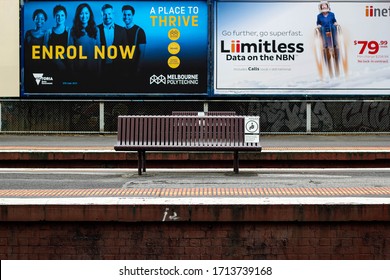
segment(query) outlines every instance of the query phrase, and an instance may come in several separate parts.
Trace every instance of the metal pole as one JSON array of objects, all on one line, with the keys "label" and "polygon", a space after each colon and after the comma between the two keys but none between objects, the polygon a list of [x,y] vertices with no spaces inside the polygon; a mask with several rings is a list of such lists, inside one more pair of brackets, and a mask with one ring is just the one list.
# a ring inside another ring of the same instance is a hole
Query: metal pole
[{"label": "metal pole", "polygon": [[204,112],[208,112],[208,102],[204,102],[203,106],[204,104],[204,109],[203,110]]},{"label": "metal pole", "polygon": [[311,103],[307,103],[306,106],[306,130],[307,134],[310,134],[311,132]]},{"label": "metal pole", "polygon": [[104,122],[104,102],[100,102],[99,105],[99,128],[100,132],[104,132],[104,125],[105,127]]}]

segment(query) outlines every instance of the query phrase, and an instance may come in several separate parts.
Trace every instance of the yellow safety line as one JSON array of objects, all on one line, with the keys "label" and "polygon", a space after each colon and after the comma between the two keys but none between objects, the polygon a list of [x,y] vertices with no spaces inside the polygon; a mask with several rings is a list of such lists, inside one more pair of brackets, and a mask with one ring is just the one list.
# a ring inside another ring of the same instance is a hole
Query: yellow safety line
[{"label": "yellow safety line", "polygon": [[268,197],[272,196],[287,197],[322,197],[353,196],[357,197],[366,196],[390,196],[390,186],[388,187],[350,187],[346,188],[338,187],[321,187],[317,188],[309,187],[300,187],[296,188],[286,187],[269,187],[263,188],[259,187],[253,188],[239,188],[235,187],[229,188],[209,188],[196,187],[188,188],[142,188],[120,189],[63,189],[59,190],[53,189],[4,189],[0,190],[0,198],[11,197]]}]

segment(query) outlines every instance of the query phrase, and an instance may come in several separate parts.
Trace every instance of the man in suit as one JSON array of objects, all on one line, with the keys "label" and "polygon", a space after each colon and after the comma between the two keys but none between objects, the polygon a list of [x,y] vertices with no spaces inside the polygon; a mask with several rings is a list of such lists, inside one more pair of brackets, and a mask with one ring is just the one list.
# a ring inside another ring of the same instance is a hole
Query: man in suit
[{"label": "man in suit", "polygon": [[119,50],[119,46],[125,47],[127,42],[126,39],[126,32],[124,28],[114,23],[114,11],[113,6],[109,4],[105,4],[101,9],[103,23],[98,25],[100,32],[101,47],[105,46],[107,55],[107,49],[111,46],[116,46],[118,56],[115,58],[109,58],[106,54],[106,56],[102,63],[102,77],[103,85],[110,89],[115,87],[119,85],[120,79],[120,74],[123,70],[124,63]]},{"label": "man in suit", "polygon": [[141,88],[147,80],[142,70],[143,66],[146,47],[146,35],[144,29],[134,23],[135,8],[129,5],[124,5],[122,8],[122,12],[124,27],[127,37],[127,44],[134,49],[133,59],[126,61],[126,65],[124,69],[125,76],[126,76],[128,81],[131,81],[131,86]]}]

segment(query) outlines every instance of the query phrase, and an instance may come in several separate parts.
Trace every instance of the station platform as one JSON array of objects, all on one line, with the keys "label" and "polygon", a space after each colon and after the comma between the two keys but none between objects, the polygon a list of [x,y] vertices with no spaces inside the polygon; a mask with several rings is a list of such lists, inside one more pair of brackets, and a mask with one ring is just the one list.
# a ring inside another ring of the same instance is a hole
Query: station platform
[{"label": "station platform", "polygon": [[267,135],[261,136],[262,152],[240,153],[240,174],[233,173],[232,153],[171,153],[147,153],[147,173],[137,175],[137,153],[116,152],[113,148],[116,142],[116,135],[15,135],[1,134],[0,139],[0,220],[3,226],[0,232],[4,246],[0,246],[0,259],[232,259],[390,259],[390,154],[390,135]]},{"label": "station platform", "polygon": [[[71,189],[65,186],[59,189],[43,190],[27,188],[18,190],[12,189],[0,189],[0,197],[45,199],[65,197],[77,199],[85,199],[92,196],[103,201],[109,196],[118,200],[124,197],[145,198],[151,201],[163,198],[163,201],[177,201],[184,198],[193,197],[194,201],[215,198],[240,198],[241,202],[252,197],[272,198],[277,197],[291,197],[295,203],[298,196],[310,199],[321,197],[329,201],[333,198],[355,197],[384,198],[390,197],[390,186],[368,177],[362,179],[373,183],[362,184],[358,177],[362,172],[357,171],[353,174],[348,174],[345,178],[356,177],[356,181],[346,182],[341,189],[336,181],[335,185],[325,175],[318,173],[306,173],[307,177],[315,178],[322,188],[309,186],[303,178],[292,178],[294,173],[302,173],[299,169],[363,168],[378,168],[386,171],[390,166],[390,134],[378,135],[261,135],[262,152],[240,152],[240,174],[233,176],[228,175],[232,168],[232,153],[224,152],[179,152],[147,153],[147,166],[154,171],[145,174],[135,181],[131,181],[132,187],[128,188],[129,182],[122,182],[116,187],[93,187],[87,188],[81,185]],[[116,135],[31,135],[1,134],[0,139],[0,168],[37,168],[57,170],[73,170],[82,168],[104,173],[106,169],[116,170],[112,176],[136,178],[137,156],[135,152],[115,152]],[[264,170],[270,168],[291,170],[290,175]],[[275,187],[272,182],[278,182],[278,175],[281,179],[291,175],[291,182],[284,181]],[[105,178],[92,178],[84,180],[105,180]],[[380,176],[387,176],[385,171]],[[344,176],[342,173],[334,176]],[[264,180],[265,174],[269,179]],[[185,180],[192,177],[191,181]],[[208,178],[206,184],[204,178]]]},{"label": "station platform", "polygon": [[[390,131],[389,134],[371,134],[359,135],[355,134],[347,135],[342,134],[338,135],[317,135],[313,134],[301,135],[292,134],[290,135],[261,135],[260,139],[264,151],[273,150],[338,150],[390,150]],[[72,135],[64,134],[60,135],[44,134],[33,134],[29,135],[23,134],[0,134],[0,151],[7,151],[42,150],[83,150],[88,151],[92,150],[105,151],[113,151],[113,147],[116,143],[116,135],[107,135],[85,134]]]},{"label": "station platform", "polygon": [[[390,167],[390,134],[381,134],[377,135],[261,135],[262,152],[240,152],[240,168],[276,168],[283,167],[288,168],[303,167],[307,168],[352,167]],[[115,151],[116,135],[30,135],[0,134],[0,168],[16,167],[59,168],[135,168],[137,164],[137,155],[134,151],[128,153]],[[148,167],[153,168],[229,168],[233,157],[232,153],[226,152],[147,152]]]}]

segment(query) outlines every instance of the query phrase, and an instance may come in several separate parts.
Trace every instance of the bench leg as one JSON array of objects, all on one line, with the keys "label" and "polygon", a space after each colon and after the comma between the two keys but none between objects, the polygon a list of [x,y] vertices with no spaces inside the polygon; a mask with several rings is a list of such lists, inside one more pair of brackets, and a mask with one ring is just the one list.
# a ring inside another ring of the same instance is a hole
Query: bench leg
[{"label": "bench leg", "polygon": [[142,166],[143,172],[146,172],[146,151],[142,151]]},{"label": "bench leg", "polygon": [[145,151],[138,151],[138,175],[142,175],[142,170],[143,156],[143,152]]},{"label": "bench leg", "polygon": [[238,174],[239,172],[239,158],[238,151],[234,151],[234,164],[233,162],[234,169],[234,173]]}]

